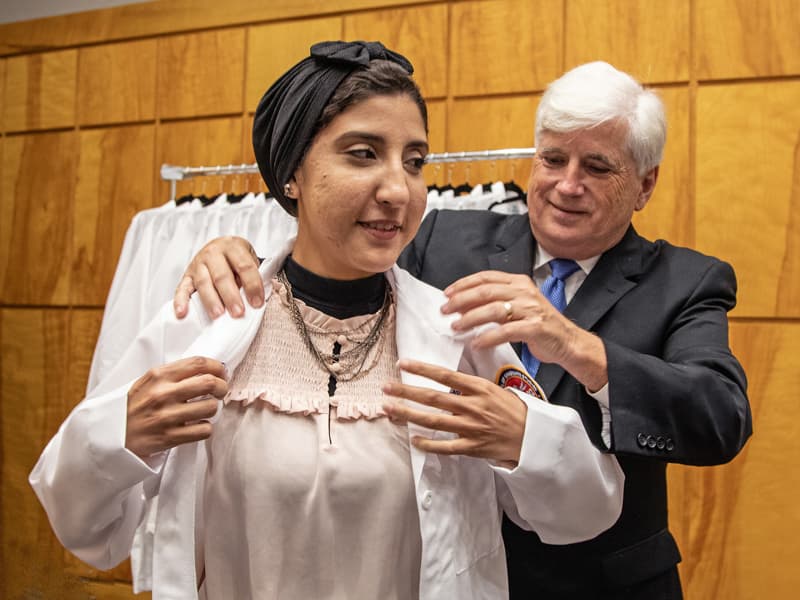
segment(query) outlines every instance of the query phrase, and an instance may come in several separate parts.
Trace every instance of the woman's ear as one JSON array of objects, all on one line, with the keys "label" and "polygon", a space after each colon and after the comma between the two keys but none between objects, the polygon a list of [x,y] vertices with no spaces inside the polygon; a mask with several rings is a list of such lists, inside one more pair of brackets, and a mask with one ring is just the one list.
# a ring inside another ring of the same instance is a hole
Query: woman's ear
[{"label": "woman's ear", "polygon": [[296,180],[294,174],[289,181],[283,185],[283,192],[284,196],[290,199],[297,200],[299,196],[299,187]]}]

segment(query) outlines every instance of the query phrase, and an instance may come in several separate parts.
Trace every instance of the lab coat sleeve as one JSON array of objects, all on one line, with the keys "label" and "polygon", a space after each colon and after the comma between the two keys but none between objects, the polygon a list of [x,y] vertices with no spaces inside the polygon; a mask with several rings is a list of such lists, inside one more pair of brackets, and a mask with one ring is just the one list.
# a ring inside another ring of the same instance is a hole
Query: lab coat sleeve
[{"label": "lab coat sleeve", "polygon": [[[624,474],[615,457],[599,451],[591,442],[576,411],[568,407],[554,405],[516,389],[509,388],[528,406],[524,436],[518,465],[513,470],[493,465],[500,503],[507,515],[521,527],[534,530],[546,544],[569,544],[591,539],[612,526],[619,517],[622,507]],[[508,367],[524,369],[509,345],[483,350],[467,350],[467,361],[478,374],[498,382],[498,375]]]},{"label": "lab coat sleeve", "polygon": [[46,512],[56,535],[63,545],[82,560],[100,569],[110,569],[129,555],[134,534],[143,516],[148,498],[157,493],[160,471],[166,454],[150,457],[146,463],[125,447],[127,392],[133,382],[150,368],[176,359],[198,333],[204,313],[195,306],[185,321],[176,321],[169,303],[138,336],[106,379],[98,384],[93,393],[76,406],[47,445],[28,478]]}]

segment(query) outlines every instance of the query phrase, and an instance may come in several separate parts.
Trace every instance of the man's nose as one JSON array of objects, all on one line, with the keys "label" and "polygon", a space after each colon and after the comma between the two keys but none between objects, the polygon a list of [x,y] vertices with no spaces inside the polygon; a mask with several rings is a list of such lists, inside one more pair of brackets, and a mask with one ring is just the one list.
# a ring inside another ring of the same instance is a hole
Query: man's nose
[{"label": "man's nose", "polygon": [[580,165],[569,163],[559,174],[559,179],[556,188],[559,193],[568,196],[576,196],[584,193],[584,186],[582,182]]}]

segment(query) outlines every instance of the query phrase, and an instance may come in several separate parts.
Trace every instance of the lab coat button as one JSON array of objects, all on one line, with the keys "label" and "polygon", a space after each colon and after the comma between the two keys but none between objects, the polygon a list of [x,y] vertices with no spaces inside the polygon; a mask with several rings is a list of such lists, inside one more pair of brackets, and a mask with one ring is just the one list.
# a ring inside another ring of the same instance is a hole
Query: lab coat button
[{"label": "lab coat button", "polygon": [[665,447],[668,452],[669,452],[673,451],[675,446],[673,441],[671,438],[667,438],[665,443]]},{"label": "lab coat button", "polygon": [[639,446],[643,448],[647,446],[647,436],[643,433],[639,433],[637,436],[637,442]]},{"label": "lab coat button", "polygon": [[433,493],[429,490],[424,493],[422,497],[421,504],[422,508],[426,510],[430,508],[432,503]]},{"label": "lab coat button", "polygon": [[651,449],[655,448],[657,443],[655,438],[651,435],[647,435],[647,447]]},{"label": "lab coat button", "polygon": [[658,436],[656,440],[656,446],[658,450],[664,450],[666,445],[666,441],[665,440],[662,436]]}]

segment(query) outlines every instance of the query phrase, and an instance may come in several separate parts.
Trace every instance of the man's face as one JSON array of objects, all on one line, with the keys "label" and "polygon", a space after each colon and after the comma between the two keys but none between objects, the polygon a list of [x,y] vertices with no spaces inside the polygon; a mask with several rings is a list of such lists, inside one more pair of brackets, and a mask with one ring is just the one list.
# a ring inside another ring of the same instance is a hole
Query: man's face
[{"label": "man's face", "polygon": [[633,212],[644,207],[654,188],[658,172],[658,166],[640,177],[626,144],[627,126],[620,122],[611,122],[596,127],[565,133],[543,132],[540,136],[528,187],[528,203],[531,228],[539,244],[555,257],[579,260],[601,254],[616,244],[623,236],[631,220]]}]

